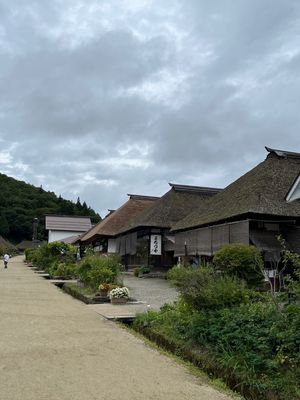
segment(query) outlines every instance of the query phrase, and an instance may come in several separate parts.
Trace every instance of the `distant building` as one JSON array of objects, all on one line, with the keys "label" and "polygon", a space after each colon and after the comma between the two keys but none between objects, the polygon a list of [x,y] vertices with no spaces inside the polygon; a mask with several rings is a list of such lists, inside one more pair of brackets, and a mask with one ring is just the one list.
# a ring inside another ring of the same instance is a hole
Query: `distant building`
[{"label": "distant building", "polygon": [[1,236],[0,237],[0,247],[4,248],[5,249],[11,250],[15,249],[15,246],[7,240],[5,239]]},{"label": "distant building", "polygon": [[39,247],[44,243],[38,240],[35,241],[23,240],[15,246],[19,251],[23,251],[27,249],[34,249]]},{"label": "distant building", "polygon": [[62,241],[67,238],[80,235],[92,228],[90,217],[73,216],[46,215],[46,230],[48,230],[48,243],[56,241]]},{"label": "distant building", "polygon": [[112,254],[119,253],[119,249],[117,247],[117,243],[116,236],[131,220],[151,206],[152,204],[158,200],[158,197],[128,194],[129,198],[121,207],[116,210],[108,210],[109,214],[101,221],[82,236],[80,242],[82,247],[92,245],[95,251],[105,254],[109,253]]}]

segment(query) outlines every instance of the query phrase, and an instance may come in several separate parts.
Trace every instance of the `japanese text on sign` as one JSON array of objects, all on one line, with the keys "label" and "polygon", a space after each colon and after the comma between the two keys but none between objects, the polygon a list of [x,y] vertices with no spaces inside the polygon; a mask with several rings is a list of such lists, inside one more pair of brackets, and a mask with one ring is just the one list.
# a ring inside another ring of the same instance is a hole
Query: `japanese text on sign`
[{"label": "japanese text on sign", "polygon": [[153,255],[161,255],[161,235],[151,235],[150,248],[150,254]]}]

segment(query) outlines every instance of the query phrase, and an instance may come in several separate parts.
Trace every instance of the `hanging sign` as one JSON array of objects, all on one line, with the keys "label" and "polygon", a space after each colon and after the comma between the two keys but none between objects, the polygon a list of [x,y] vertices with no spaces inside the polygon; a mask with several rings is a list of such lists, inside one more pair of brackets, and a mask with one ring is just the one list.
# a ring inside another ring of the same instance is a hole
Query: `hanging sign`
[{"label": "hanging sign", "polygon": [[162,241],[161,239],[161,235],[151,235],[150,240],[150,254],[153,255],[161,255],[161,245]]}]

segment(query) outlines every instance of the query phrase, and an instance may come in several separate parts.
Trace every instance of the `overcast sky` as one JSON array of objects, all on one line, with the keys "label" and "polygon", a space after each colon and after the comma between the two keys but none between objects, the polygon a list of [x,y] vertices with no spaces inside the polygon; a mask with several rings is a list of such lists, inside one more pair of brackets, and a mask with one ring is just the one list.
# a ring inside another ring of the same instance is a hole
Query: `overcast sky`
[{"label": "overcast sky", "polygon": [[0,1],[0,172],[55,192],[75,201],[78,196],[103,215],[107,208],[116,208],[126,200],[126,193],[161,195],[168,190],[168,182],[203,186],[224,187],[266,157],[264,145],[300,152],[300,0],[84,0],[16,0]]}]

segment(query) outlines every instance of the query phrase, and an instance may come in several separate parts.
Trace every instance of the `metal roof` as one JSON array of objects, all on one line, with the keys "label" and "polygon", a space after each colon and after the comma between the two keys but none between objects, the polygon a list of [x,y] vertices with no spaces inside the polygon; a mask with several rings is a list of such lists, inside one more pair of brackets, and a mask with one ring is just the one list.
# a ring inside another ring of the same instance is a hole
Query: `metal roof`
[{"label": "metal roof", "polygon": [[46,230],[66,231],[77,232],[85,232],[92,227],[90,217],[72,216],[67,216],[47,215],[46,218]]}]

